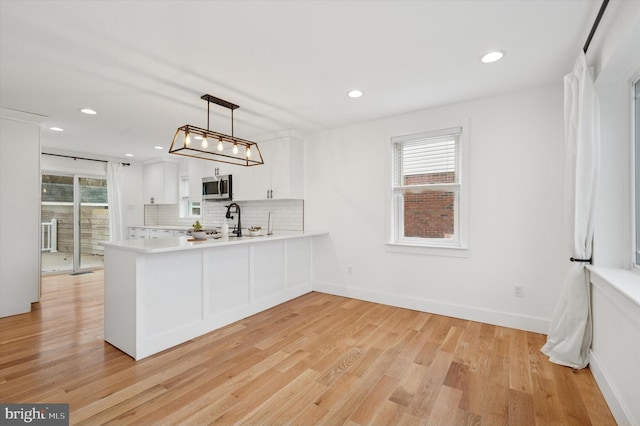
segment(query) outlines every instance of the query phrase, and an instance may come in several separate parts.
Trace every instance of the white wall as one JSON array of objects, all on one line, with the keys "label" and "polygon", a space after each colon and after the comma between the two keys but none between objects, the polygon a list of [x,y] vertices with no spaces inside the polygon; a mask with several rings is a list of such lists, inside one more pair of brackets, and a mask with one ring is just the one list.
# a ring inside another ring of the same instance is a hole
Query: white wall
[{"label": "white wall", "polygon": [[35,124],[7,119],[3,116],[0,120],[0,317],[31,311],[31,303],[39,300],[40,274],[40,181],[39,168],[40,150],[39,127]]},{"label": "white wall", "polygon": [[[305,229],[330,230],[330,236],[314,252],[314,288],[321,291],[545,333],[567,268],[569,255],[563,225],[564,145],[563,108],[563,89],[560,82],[554,85],[396,116],[305,136]],[[470,129],[470,212],[469,257],[463,258],[393,253],[385,251],[388,221],[390,137],[432,129],[437,123],[468,118]],[[514,298],[514,285],[524,286],[524,298]]]}]

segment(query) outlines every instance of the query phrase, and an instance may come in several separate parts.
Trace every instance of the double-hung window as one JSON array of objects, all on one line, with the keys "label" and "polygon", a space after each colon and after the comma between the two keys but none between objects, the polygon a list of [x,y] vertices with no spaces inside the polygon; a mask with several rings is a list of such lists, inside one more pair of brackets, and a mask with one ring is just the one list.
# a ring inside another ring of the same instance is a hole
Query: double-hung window
[{"label": "double-hung window", "polygon": [[391,245],[397,245],[460,249],[466,248],[466,190],[463,170],[466,141],[465,126],[458,126],[417,134],[392,138],[392,166],[393,170],[392,195],[392,230]]}]

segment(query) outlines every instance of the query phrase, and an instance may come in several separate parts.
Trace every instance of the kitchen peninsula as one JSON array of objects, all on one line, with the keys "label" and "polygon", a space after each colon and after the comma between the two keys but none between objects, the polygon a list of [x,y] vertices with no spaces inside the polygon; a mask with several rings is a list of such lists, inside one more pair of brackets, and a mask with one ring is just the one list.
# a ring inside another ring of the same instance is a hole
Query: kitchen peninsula
[{"label": "kitchen peninsula", "polygon": [[104,336],[105,340],[137,360],[144,358],[294,298],[311,291],[311,258],[314,239],[327,234],[320,232],[281,232],[274,235],[238,238],[228,237],[193,242],[187,237],[130,240],[105,243],[105,269]]}]

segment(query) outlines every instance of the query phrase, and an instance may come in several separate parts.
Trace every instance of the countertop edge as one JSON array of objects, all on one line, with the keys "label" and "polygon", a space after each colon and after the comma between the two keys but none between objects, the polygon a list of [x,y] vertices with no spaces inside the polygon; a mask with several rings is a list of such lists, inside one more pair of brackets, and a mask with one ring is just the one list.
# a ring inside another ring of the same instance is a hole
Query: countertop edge
[{"label": "countertop edge", "polygon": [[280,233],[255,237],[245,236],[239,239],[235,238],[224,238],[212,240],[197,241],[189,242],[190,237],[178,237],[162,239],[136,240],[128,240],[100,243],[107,248],[112,248],[134,252],[147,254],[189,250],[195,250],[236,245],[261,243],[271,241],[328,235],[329,233],[325,231],[288,232],[282,231]]}]

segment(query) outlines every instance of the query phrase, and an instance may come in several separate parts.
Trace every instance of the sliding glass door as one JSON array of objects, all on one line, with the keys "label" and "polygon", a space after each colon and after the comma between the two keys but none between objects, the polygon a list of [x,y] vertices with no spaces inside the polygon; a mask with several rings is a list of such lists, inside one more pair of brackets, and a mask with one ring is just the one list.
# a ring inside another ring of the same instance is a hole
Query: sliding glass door
[{"label": "sliding glass door", "polygon": [[76,175],[43,174],[41,196],[41,233],[42,273],[61,272],[79,273],[85,270],[103,267],[103,248],[100,243],[109,240],[108,208],[106,179],[98,177],[88,177]]},{"label": "sliding glass door", "polygon": [[103,255],[104,249],[101,243],[109,240],[109,222],[106,178],[100,178],[78,177],[80,199],[78,207],[78,228],[76,244],[78,259],[75,263],[79,266],[73,270],[98,268],[104,266]]},{"label": "sliding glass door", "polygon": [[74,177],[70,175],[52,175],[47,174],[42,175],[41,194],[41,272],[73,271],[74,238]]}]

